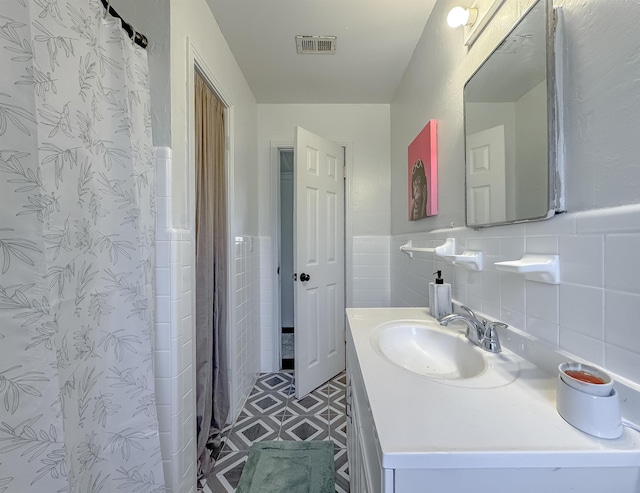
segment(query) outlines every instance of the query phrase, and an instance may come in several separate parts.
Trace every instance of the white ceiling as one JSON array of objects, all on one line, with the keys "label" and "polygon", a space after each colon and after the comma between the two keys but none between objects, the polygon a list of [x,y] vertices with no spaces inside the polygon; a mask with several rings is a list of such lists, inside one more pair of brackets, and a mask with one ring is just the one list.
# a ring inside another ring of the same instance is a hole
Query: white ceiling
[{"label": "white ceiling", "polygon": [[[258,103],[390,103],[401,80],[436,0],[206,0],[210,7]],[[295,35],[318,35],[337,36],[337,49],[334,55],[298,55],[296,51]]]}]

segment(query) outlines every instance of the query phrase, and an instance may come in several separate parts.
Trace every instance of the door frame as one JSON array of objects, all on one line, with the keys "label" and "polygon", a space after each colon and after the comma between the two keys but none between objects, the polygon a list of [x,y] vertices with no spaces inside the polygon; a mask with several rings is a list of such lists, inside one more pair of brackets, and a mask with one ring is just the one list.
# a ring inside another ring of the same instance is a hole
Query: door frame
[{"label": "door frame", "polygon": [[[271,364],[272,371],[280,371],[281,354],[281,322],[280,299],[280,275],[276,272],[280,259],[280,233],[281,229],[280,214],[280,150],[294,150],[294,143],[292,139],[287,141],[271,141],[271,199],[270,207],[272,248],[271,271],[273,275],[272,286],[272,297],[271,304],[273,311],[271,319],[271,334],[273,358]],[[352,141],[333,141],[338,145],[342,147],[345,153],[345,169],[344,190],[345,208],[344,212],[345,228],[345,257],[344,261],[345,269],[345,307],[351,306],[353,277],[352,272],[352,220],[351,213],[352,179]],[[294,127],[291,131],[293,136]]]}]

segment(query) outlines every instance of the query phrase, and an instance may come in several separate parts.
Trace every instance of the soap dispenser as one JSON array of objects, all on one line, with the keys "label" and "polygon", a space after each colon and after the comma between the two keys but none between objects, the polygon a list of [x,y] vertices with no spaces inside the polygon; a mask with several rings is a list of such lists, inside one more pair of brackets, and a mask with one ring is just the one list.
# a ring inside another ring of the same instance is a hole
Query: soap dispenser
[{"label": "soap dispenser", "polygon": [[452,313],[451,290],[451,285],[445,282],[441,275],[440,269],[433,274],[438,274],[434,282],[429,282],[429,307],[431,316],[435,318],[439,318]]}]

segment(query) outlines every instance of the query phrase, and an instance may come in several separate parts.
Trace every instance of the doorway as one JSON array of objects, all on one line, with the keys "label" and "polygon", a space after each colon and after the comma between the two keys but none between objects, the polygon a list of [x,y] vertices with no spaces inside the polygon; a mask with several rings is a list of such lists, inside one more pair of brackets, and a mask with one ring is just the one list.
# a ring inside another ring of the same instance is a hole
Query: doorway
[{"label": "doorway", "polygon": [[229,286],[227,271],[229,253],[228,248],[228,218],[226,145],[227,123],[225,117],[228,110],[205,75],[194,63],[194,110],[195,206],[194,210],[195,254],[194,262],[195,268],[195,347],[197,448],[200,473],[207,477],[214,465],[209,450],[217,448],[221,445],[221,433],[229,415],[230,405],[228,378],[227,328],[228,324]]},{"label": "doorway", "polygon": [[279,149],[280,189],[279,203],[280,217],[280,308],[281,320],[280,329],[280,370],[294,370],[295,360],[294,294],[294,283],[293,279],[294,271],[294,222],[294,153],[293,148]]},{"label": "doorway", "polygon": [[295,145],[272,145],[272,218],[274,245],[274,265],[276,272],[273,295],[274,319],[273,333],[274,355],[272,366],[273,370],[295,367],[296,394],[299,398],[344,369],[345,304],[346,228],[345,146],[335,144],[301,128],[295,127]]}]

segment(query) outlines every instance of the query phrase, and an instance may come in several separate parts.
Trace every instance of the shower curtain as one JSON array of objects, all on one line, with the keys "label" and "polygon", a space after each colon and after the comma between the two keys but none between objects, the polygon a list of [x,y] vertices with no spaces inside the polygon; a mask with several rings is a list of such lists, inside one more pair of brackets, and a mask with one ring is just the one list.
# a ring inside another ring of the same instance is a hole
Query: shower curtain
[{"label": "shower curtain", "polygon": [[155,225],[155,175],[152,157],[147,54],[124,35],[118,20],[107,15],[98,0],[2,0],[0,7],[0,277],[0,492],[162,492],[164,487],[154,393],[151,338],[154,324],[153,288]]},{"label": "shower curtain", "polygon": [[195,77],[196,182],[196,409],[198,434],[197,441],[199,475],[206,479],[213,469],[215,454],[221,447],[220,433],[225,423],[229,410],[226,327],[227,323],[227,228],[225,153],[224,107],[202,76],[196,70]]}]

